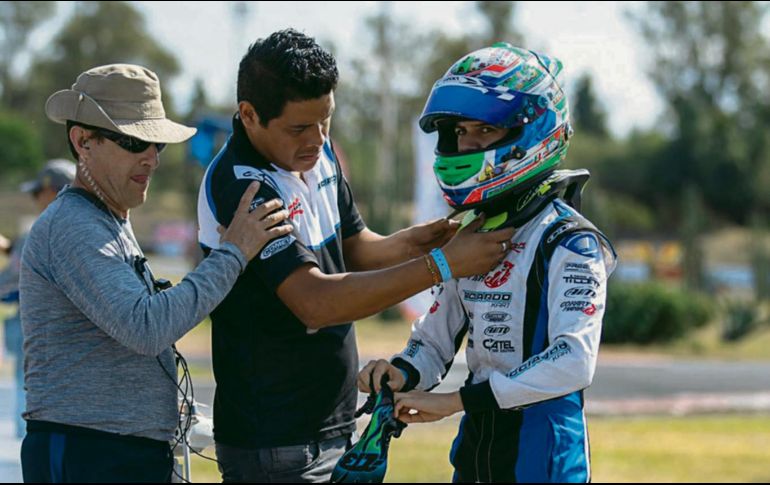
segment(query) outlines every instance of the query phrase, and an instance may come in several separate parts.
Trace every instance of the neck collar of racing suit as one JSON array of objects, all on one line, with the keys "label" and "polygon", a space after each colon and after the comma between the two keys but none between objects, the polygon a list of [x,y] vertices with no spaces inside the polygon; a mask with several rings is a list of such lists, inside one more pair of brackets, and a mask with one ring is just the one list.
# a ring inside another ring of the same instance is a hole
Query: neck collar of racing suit
[{"label": "neck collar of racing suit", "polygon": [[589,171],[585,169],[576,170],[556,170],[540,178],[523,190],[511,194],[498,200],[469,211],[463,220],[462,226],[466,225],[476,218],[483,211],[486,215],[486,221],[481,230],[488,231],[511,227],[519,228],[541,212],[544,207],[557,198],[561,198],[576,210],[580,210],[582,190],[590,177]]}]

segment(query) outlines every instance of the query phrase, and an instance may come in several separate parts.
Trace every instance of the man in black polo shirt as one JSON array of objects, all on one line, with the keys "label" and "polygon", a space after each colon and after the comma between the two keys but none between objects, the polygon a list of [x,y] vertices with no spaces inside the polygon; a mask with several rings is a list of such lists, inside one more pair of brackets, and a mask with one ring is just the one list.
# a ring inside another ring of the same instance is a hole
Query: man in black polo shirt
[{"label": "man in black polo shirt", "polygon": [[[246,187],[256,179],[262,184],[253,204],[279,197],[294,227],[292,235],[273,240],[251,262],[227,297],[213,313],[213,364],[217,385],[214,412],[217,453],[224,481],[328,481],[334,465],[349,444],[355,428],[356,382],[358,362],[353,320],[370,316],[440,281],[442,277],[479,275],[496,266],[509,249],[512,230],[476,234],[480,222],[456,233],[457,225],[446,220],[415,226],[384,237],[365,228],[328,136],[338,74],[334,58],[310,38],[289,28],[254,43],[240,63],[238,82],[239,109],[233,120],[233,134],[207,170],[199,194],[199,240],[205,250],[218,247],[217,225],[227,225]],[[434,247],[444,249],[425,255]]]}]

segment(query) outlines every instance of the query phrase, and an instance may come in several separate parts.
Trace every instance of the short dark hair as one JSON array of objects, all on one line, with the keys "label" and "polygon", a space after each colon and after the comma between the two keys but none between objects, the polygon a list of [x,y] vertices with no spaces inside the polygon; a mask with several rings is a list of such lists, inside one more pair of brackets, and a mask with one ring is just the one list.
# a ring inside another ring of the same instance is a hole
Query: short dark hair
[{"label": "short dark hair", "polygon": [[[73,127],[77,126],[85,129],[92,130],[96,130],[97,128],[83,123],[77,122],[70,120],[66,120],[66,133],[67,141],[70,151],[73,156],[75,161],[79,161],[79,155],[76,150],[70,138],[70,132]],[[92,138],[98,141],[102,140],[103,138],[98,132],[94,132]]]},{"label": "short dark hair", "polygon": [[316,43],[315,39],[293,29],[286,29],[274,33],[264,39],[260,39],[251,45],[247,53],[240,61],[237,84],[237,102],[248,101],[253,106],[263,126],[267,126],[270,120],[279,117],[288,101],[300,101],[318,98],[335,90],[339,75],[334,57]]}]

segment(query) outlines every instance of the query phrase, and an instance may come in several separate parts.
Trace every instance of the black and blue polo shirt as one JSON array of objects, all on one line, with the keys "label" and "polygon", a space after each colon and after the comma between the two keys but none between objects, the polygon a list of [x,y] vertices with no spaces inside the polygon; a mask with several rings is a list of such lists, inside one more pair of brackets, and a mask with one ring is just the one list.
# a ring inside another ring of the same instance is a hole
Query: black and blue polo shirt
[{"label": "black and blue polo shirt", "polygon": [[198,202],[199,240],[204,250],[218,247],[220,237],[216,226],[229,224],[245,190],[255,180],[262,182],[252,207],[277,197],[290,212],[290,221],[295,227],[292,234],[270,241],[250,263],[229,294],[211,315],[213,367],[217,385],[214,407],[214,429],[216,441],[227,445],[249,448],[284,446],[335,437],[355,431],[354,413],[357,395],[355,381],[358,368],[357,348],[352,323],[314,331],[308,329],[277,296],[276,291],[283,280],[303,264],[314,264],[327,274],[346,272],[341,242],[365,228],[330,141],[325,143],[321,157],[313,169],[302,174],[304,180],[266,160],[250,143],[238,115],[233,118],[233,133],[207,170],[200,189]]}]

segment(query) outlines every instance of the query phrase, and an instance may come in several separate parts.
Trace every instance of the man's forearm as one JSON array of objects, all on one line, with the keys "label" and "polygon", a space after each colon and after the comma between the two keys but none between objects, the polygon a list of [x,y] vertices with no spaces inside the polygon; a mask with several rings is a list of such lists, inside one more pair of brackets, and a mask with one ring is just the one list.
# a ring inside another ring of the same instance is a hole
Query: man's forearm
[{"label": "man's forearm", "polygon": [[410,248],[403,229],[389,236],[383,236],[370,231],[360,234],[354,244],[345,243],[346,262],[352,271],[371,271],[391,267],[405,262],[417,256]]},{"label": "man's forearm", "polygon": [[[434,282],[424,259],[415,259],[391,268],[373,271],[327,275],[322,273],[318,268],[302,269],[291,275],[278,289],[278,295],[305,325],[314,329],[341,324],[371,316],[431,286]],[[303,288],[298,292],[297,287]]]},{"label": "man's forearm", "polygon": [[366,229],[355,235],[346,239],[343,243],[346,262],[353,271],[366,271],[394,266],[418,257],[437,247],[443,247],[456,233],[459,223],[445,219],[439,219],[428,223],[420,224],[399,231],[389,236],[385,237]]}]

